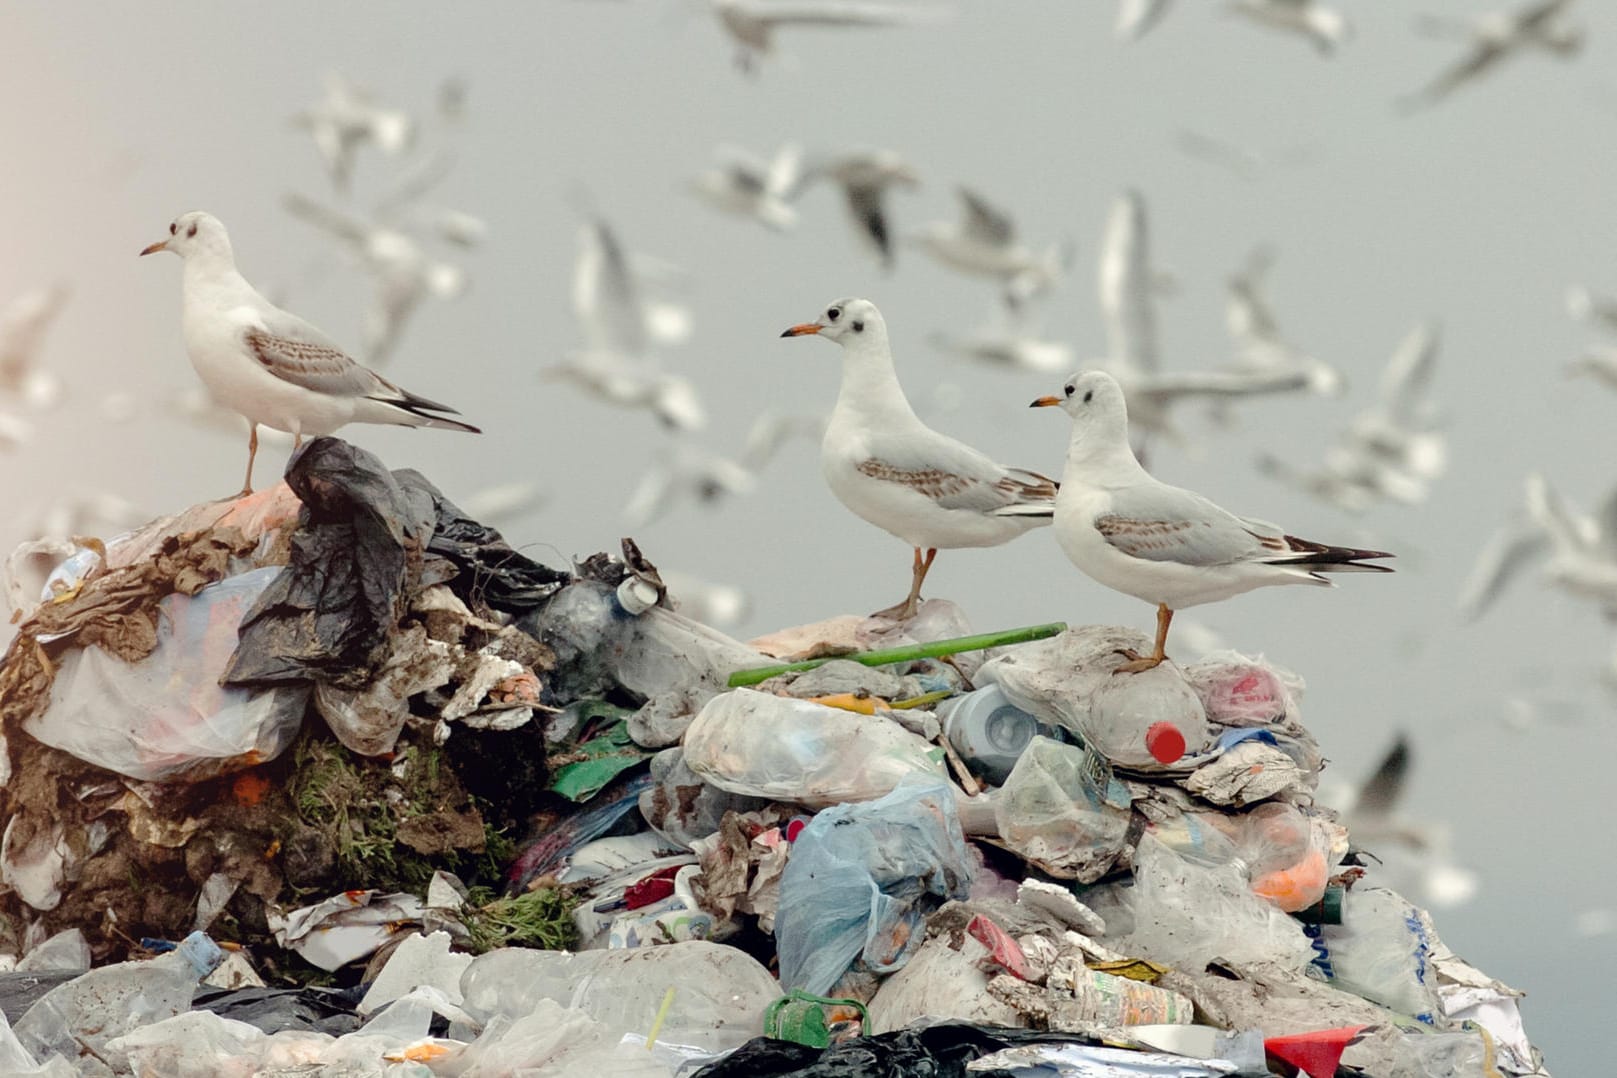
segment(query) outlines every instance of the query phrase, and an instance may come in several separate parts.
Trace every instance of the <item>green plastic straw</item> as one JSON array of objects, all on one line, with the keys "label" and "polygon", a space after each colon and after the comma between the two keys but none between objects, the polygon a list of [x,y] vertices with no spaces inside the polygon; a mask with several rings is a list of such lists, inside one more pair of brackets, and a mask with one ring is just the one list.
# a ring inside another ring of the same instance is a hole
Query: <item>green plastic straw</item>
[{"label": "green plastic straw", "polygon": [[736,671],[727,679],[730,688],[752,686],[781,674],[814,669],[834,659],[843,659],[869,666],[876,666],[944,656],[1043,639],[1059,634],[1068,628],[1067,623],[1058,622],[1023,628],[975,635],[914,645],[870,651]]}]

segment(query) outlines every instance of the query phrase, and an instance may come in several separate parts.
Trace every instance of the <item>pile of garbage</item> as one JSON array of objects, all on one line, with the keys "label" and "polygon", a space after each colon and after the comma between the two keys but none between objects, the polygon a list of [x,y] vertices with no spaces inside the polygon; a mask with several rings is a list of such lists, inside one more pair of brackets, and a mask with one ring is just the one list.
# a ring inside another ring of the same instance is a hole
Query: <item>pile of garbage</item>
[{"label": "pile of garbage", "polygon": [[461,512],[427,481],[331,437],[299,450],[282,485],[236,500],[204,504],[115,539],[26,544],[5,565],[17,633],[0,666],[0,1072],[10,1075],[401,1075],[854,1076],[1545,1075],[1517,1010],[1520,995],[1446,949],[1425,912],[1377,883],[1375,865],[1314,793],[1325,758],[1300,717],[1301,680],[1261,659],[1228,652],[1119,677],[1120,650],[1151,643],[1129,629],[1051,625],[977,636],[953,603],[931,599],[907,622],[845,616],[740,643],[678,614],[656,570],[632,544],[559,571],[531,560]]}]

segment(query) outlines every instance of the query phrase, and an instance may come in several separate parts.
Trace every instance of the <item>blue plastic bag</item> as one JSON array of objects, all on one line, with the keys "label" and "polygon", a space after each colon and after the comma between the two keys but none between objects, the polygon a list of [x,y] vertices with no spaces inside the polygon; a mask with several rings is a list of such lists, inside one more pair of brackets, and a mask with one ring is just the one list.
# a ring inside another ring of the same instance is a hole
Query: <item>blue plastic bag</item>
[{"label": "blue plastic bag", "polygon": [[795,841],[783,877],[775,929],[782,987],[825,995],[860,956],[871,970],[886,973],[901,968],[923,941],[922,920],[926,912],[950,898],[966,898],[973,867],[960,826],[952,788],[943,780],[927,775],[907,775],[892,792],[875,801],[834,806],[816,815]]}]

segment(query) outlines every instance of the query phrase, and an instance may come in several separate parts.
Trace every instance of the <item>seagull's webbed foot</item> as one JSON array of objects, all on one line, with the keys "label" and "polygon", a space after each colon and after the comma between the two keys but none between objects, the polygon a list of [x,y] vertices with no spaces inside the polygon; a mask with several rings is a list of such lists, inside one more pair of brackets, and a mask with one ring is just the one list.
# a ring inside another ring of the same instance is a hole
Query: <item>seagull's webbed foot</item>
[{"label": "seagull's webbed foot", "polygon": [[871,613],[869,617],[878,618],[901,622],[906,621],[914,617],[918,609],[918,604],[916,597],[912,596],[887,608]]},{"label": "seagull's webbed foot", "polygon": [[1144,656],[1140,655],[1131,649],[1117,649],[1115,653],[1124,656],[1128,661],[1121,664],[1112,672],[1115,674],[1133,674],[1152,669],[1166,661],[1166,656],[1160,653]]}]

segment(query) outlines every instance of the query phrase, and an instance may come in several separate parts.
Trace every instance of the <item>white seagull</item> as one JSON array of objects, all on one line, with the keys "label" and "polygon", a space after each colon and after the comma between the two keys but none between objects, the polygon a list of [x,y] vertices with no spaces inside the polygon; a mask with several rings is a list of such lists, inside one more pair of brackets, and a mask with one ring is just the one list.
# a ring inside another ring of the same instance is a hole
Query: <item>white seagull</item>
[{"label": "white seagull", "polygon": [[1117,16],[1114,33],[1118,40],[1130,42],[1140,39],[1160,21],[1171,5],[1172,0],[1122,0]]},{"label": "white seagull", "polygon": [[826,483],[847,509],[914,547],[911,590],[904,601],[875,615],[905,620],[916,612],[923,582],[939,549],[997,546],[1050,521],[1057,485],[1046,477],[1030,471],[1003,467],[979,452],[922,424],[906,398],[896,376],[886,326],[878,309],[867,300],[852,298],[830,303],[817,320],[789,327],[781,336],[820,335],[842,346],[842,386],[822,443],[821,460]]},{"label": "white seagull", "polygon": [[1007,301],[1013,305],[1047,291],[1065,272],[1068,255],[1062,244],[1056,244],[1042,254],[1035,253],[1017,240],[1014,222],[1009,215],[970,189],[959,187],[957,192],[962,204],[962,217],[957,221],[939,221],[926,224],[912,240],[935,259],[950,268],[962,273],[996,279],[1005,285]]},{"label": "white seagull", "polygon": [[1305,375],[1307,390],[1323,395],[1335,395],[1341,391],[1345,380],[1334,367],[1310,354],[1285,338],[1266,294],[1264,279],[1276,259],[1272,248],[1259,247],[1250,254],[1246,265],[1231,275],[1227,282],[1226,323],[1235,353],[1232,369],[1243,372],[1282,373],[1300,372]]},{"label": "white seagull", "polygon": [[40,367],[38,360],[45,335],[68,298],[68,289],[60,284],[25,292],[0,309],[0,389],[18,396],[25,405],[36,409],[49,407],[59,400],[62,392],[62,381],[53,373]]},{"label": "white seagull", "polygon": [[817,162],[810,169],[809,177],[829,179],[840,187],[856,232],[877,255],[884,269],[891,269],[895,257],[886,206],[887,191],[896,186],[914,189],[920,182],[918,173],[895,152],[888,150],[851,150]]},{"label": "white seagull", "polygon": [[373,144],[389,155],[396,155],[408,147],[414,139],[415,123],[407,112],[378,105],[370,92],[353,84],[340,74],[332,73],[326,78],[326,95],[323,101],[294,115],[293,124],[309,131],[323,159],[334,186],[339,190],[346,190],[351,176],[354,157],[361,145]]},{"label": "white seagull", "polygon": [[738,45],[737,64],[745,72],[752,72],[757,58],[772,51],[774,30],[784,26],[877,27],[916,24],[935,16],[939,12],[923,7],[868,2],[864,0],[711,0],[712,8],[721,25]]},{"label": "white seagull", "polygon": [[456,410],[406,391],[353,360],[326,335],[306,321],[273,305],[251,286],[237,270],[228,234],[221,222],[206,212],[194,211],[182,215],[169,225],[170,238],[148,245],[140,255],[169,251],[183,258],[182,330],[191,363],[217,403],[246,417],[249,425],[249,454],[242,494],[249,493],[260,424],[291,433],[299,443],[303,436],[330,434],[351,421],[480,432],[477,428],[445,416]]},{"label": "white seagull", "polygon": [[690,185],[691,192],[720,211],[753,219],[776,231],[788,231],[797,223],[797,212],[791,203],[802,190],[802,147],[787,143],[767,163],[741,148],[721,145],[717,150],[718,166],[694,178]]},{"label": "white seagull", "polygon": [[1342,14],[1314,0],[1235,0],[1230,9],[1258,23],[1280,30],[1298,34],[1309,40],[1322,55],[1332,55],[1351,35],[1351,25]]},{"label": "white seagull", "polygon": [[1077,567],[1101,584],[1158,606],[1155,649],[1148,657],[1129,652],[1117,672],[1135,673],[1153,668],[1165,660],[1165,640],[1175,610],[1221,600],[1264,586],[1288,584],[1333,585],[1322,573],[1347,571],[1390,572],[1389,567],[1365,564],[1365,560],[1391,557],[1387,553],[1331,546],[1298,538],[1269,523],[1235,516],[1195,493],[1159,482],[1141,467],[1129,446],[1127,412],[1122,388],[1108,373],[1092,370],[1067,380],[1062,395],[1038,398],[1032,407],[1061,406],[1074,420],[1060,491],[1055,500],[1055,531],[1060,546]]},{"label": "white seagull", "polygon": [[412,313],[428,298],[453,299],[465,294],[468,274],[461,267],[432,257],[418,240],[404,230],[379,222],[368,222],[293,192],[285,197],[285,206],[292,214],[330,234],[346,245],[374,280],[374,292],[361,335],[364,361],[380,365],[390,358]]},{"label": "white seagull", "polygon": [[1469,21],[1458,21],[1440,17],[1427,17],[1420,24],[1423,29],[1445,33],[1456,32],[1470,40],[1470,48],[1456,63],[1442,72],[1425,87],[1401,100],[1400,105],[1407,110],[1436,104],[1461,87],[1486,75],[1511,58],[1531,49],[1566,58],[1576,55],[1582,47],[1584,36],[1582,29],[1561,24],[1561,18],[1571,6],[1572,0],[1533,0],[1513,10],[1488,13]]}]

